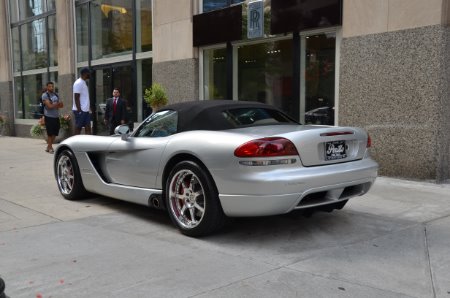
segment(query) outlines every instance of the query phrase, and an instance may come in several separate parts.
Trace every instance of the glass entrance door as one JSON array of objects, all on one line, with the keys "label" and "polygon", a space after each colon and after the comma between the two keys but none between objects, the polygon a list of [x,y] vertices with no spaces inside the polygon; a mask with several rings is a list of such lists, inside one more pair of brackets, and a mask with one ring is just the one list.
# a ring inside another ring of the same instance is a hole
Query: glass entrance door
[{"label": "glass entrance door", "polygon": [[310,124],[335,125],[335,82],[336,50],[336,33],[327,33],[302,36],[301,43],[301,83],[300,88],[301,92],[300,105],[300,119],[301,123]]},{"label": "glass entrance door", "polygon": [[121,97],[125,99],[127,103],[127,114],[129,123],[136,121],[136,98],[132,82],[133,73],[131,63],[125,64],[104,65],[93,67],[94,72],[91,76],[90,92],[91,94],[91,106],[93,110],[93,133],[100,135],[108,135],[108,129],[103,123],[107,100],[112,97],[113,88],[119,88]]}]

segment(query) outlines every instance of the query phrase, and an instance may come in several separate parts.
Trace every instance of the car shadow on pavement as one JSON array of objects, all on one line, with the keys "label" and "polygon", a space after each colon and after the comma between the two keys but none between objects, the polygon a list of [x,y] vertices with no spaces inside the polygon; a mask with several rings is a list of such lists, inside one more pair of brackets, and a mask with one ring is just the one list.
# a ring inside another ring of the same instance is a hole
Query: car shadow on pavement
[{"label": "car shadow on pavement", "polygon": [[[311,215],[300,212],[292,212],[287,214],[274,216],[256,217],[229,218],[225,226],[214,234],[198,238],[203,242],[213,243],[228,246],[238,242],[240,248],[258,249],[262,244],[271,246],[279,252],[286,253],[293,249],[297,253],[299,248],[307,250],[330,246],[338,246],[350,244],[382,236],[410,225],[410,222],[390,219],[384,217],[372,215],[344,208],[330,213],[319,211]],[[149,234],[153,233],[166,234],[170,237],[193,239],[182,235],[172,223],[166,211],[135,204],[106,197],[96,197],[89,200],[89,204],[101,204],[118,211],[117,216],[126,216],[129,221],[139,221],[140,228],[138,229],[140,234]],[[127,227],[122,226],[120,230],[136,234],[136,226],[128,223]],[[110,219],[118,224],[118,218]],[[295,242],[299,245],[291,245]]]}]

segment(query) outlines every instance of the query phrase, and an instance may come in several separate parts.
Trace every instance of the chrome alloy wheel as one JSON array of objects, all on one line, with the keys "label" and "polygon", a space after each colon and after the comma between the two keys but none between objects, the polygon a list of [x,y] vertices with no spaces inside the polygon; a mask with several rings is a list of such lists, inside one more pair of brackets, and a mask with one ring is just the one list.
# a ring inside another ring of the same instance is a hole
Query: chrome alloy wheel
[{"label": "chrome alloy wheel", "polygon": [[203,218],[205,213],[205,206],[206,204],[204,194],[204,189],[198,177],[191,171],[186,169],[182,169],[175,174],[170,181],[169,196],[169,208],[178,224],[187,229],[192,229],[199,225]]},{"label": "chrome alloy wheel", "polygon": [[73,190],[75,181],[74,176],[74,170],[73,165],[71,160],[68,156],[63,154],[60,157],[57,164],[57,182],[61,192],[64,194],[69,195],[72,191]]}]

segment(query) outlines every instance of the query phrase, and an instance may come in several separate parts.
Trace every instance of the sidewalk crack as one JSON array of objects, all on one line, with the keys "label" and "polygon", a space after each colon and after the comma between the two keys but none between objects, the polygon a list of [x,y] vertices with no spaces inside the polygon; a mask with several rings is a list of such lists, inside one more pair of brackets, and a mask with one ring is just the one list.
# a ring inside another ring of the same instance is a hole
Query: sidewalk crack
[{"label": "sidewalk crack", "polygon": [[423,226],[424,230],[424,235],[425,247],[425,251],[428,263],[429,272],[431,283],[433,293],[433,297],[436,298],[436,293],[435,289],[433,272],[431,264],[429,249],[428,242],[427,228],[426,225]]}]

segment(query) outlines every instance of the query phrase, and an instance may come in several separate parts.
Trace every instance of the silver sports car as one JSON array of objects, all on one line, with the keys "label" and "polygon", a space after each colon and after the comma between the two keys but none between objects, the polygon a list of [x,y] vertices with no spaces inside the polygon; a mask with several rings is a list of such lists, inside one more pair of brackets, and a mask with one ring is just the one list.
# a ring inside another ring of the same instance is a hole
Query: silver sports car
[{"label": "silver sports car", "polygon": [[219,229],[228,217],[277,215],[300,209],[323,209],[329,211],[342,208],[349,198],[366,194],[377,177],[378,164],[369,157],[370,138],[363,128],[301,125],[273,106],[252,102],[220,101],[196,101],[170,105],[151,115],[130,135],[126,130],[127,126],[119,126],[115,131],[123,134],[109,137],[84,135],[71,137],[60,144],[55,152],[54,169],[58,187],[64,198],[71,200],[83,199],[89,192],[167,210],[172,220],[182,233],[191,236],[205,235]]}]

